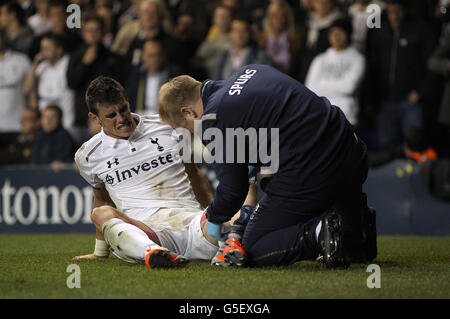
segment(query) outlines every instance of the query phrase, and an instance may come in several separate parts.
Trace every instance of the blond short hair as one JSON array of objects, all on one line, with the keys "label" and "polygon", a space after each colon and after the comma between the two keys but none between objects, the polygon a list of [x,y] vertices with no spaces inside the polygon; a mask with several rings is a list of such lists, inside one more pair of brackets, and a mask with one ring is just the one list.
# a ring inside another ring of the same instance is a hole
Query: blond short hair
[{"label": "blond short hair", "polygon": [[172,126],[179,126],[186,119],[181,111],[181,107],[195,103],[200,97],[200,89],[202,83],[187,75],[181,75],[170,80],[161,87],[158,97],[158,112],[162,123],[166,123]]}]

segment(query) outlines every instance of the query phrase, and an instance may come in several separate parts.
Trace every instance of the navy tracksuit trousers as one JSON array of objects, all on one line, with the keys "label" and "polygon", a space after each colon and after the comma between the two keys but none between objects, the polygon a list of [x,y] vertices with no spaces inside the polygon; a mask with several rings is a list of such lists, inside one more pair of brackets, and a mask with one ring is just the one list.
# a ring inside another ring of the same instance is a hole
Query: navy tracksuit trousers
[{"label": "navy tracksuit trousers", "polygon": [[[242,244],[244,249],[249,254],[251,266],[286,265],[302,260],[314,260],[321,251],[316,239],[316,228],[321,219],[320,216],[329,209],[333,209],[343,217],[344,238],[357,238],[362,235],[361,213],[367,208],[366,198],[362,191],[362,185],[367,177],[368,170],[367,157],[364,144],[360,141],[359,146],[364,148],[363,156],[354,160],[353,170],[344,174],[339,178],[303,197],[293,198],[265,194],[259,201],[249,221],[244,234]],[[262,179],[259,184],[263,190],[267,180]]]}]

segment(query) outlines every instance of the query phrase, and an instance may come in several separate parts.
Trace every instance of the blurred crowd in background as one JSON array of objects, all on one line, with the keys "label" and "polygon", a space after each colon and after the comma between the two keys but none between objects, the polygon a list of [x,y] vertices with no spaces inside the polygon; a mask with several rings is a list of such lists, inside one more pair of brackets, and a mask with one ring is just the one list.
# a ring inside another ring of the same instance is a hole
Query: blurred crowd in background
[{"label": "blurred crowd in background", "polygon": [[[368,146],[370,166],[382,165],[396,158],[410,158],[420,163],[450,156],[450,0],[387,0],[383,1],[353,0],[137,0],[130,1],[100,0],[63,1],[59,0],[0,0],[0,165],[50,165],[55,169],[73,161],[74,153],[82,143],[101,130],[99,123],[89,120],[84,94],[90,81],[100,75],[112,76],[124,86],[132,111],[143,115],[156,113],[159,87],[172,77],[186,73],[201,81],[208,79],[223,80],[242,66],[254,63],[271,65],[297,79],[320,96],[326,96],[332,104],[339,106]],[[76,3],[81,9],[81,28],[70,28],[78,17],[67,7]]]}]

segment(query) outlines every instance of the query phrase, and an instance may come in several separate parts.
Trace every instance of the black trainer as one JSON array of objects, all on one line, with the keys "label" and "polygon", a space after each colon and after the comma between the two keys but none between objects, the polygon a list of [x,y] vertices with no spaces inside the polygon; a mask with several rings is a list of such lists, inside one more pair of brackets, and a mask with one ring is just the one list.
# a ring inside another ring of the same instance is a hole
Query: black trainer
[{"label": "black trainer", "polygon": [[349,267],[350,263],[349,259],[346,255],[343,244],[343,240],[342,219],[336,212],[332,211],[326,213],[322,218],[322,223],[321,230],[318,237],[319,241],[319,245],[322,252],[323,260],[327,268],[331,269],[340,268],[345,268]]}]

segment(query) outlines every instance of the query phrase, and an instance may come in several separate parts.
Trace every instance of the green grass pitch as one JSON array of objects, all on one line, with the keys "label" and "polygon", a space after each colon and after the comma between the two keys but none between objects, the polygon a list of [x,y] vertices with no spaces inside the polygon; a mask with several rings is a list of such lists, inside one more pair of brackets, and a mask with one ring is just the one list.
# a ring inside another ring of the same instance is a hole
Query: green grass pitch
[{"label": "green grass pitch", "polygon": [[[379,255],[374,262],[381,267],[381,288],[368,288],[366,282],[370,273],[366,272],[368,264],[352,264],[348,270],[327,270],[323,265],[313,262],[300,262],[284,267],[272,267],[259,269],[241,268],[232,268],[224,269],[211,266],[207,262],[193,261],[184,268],[163,270],[157,269],[151,271],[144,265],[128,264],[112,256],[102,261],[82,261],[74,262],[70,259],[76,255],[91,253],[93,249],[94,235],[67,234],[23,235],[1,234],[0,239],[0,298],[141,298],[176,299],[241,298],[247,299],[284,298],[290,299],[309,298],[450,298],[450,237],[415,237],[379,236],[378,241]],[[80,279],[81,288],[67,288],[67,279],[73,273],[67,272],[68,266],[75,263],[80,267],[81,273]]]}]

